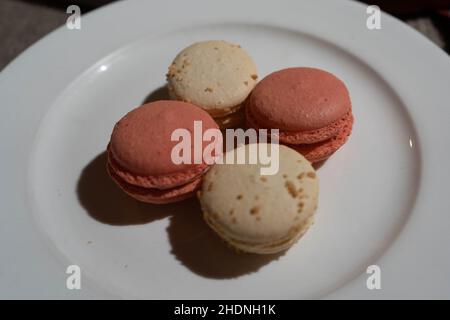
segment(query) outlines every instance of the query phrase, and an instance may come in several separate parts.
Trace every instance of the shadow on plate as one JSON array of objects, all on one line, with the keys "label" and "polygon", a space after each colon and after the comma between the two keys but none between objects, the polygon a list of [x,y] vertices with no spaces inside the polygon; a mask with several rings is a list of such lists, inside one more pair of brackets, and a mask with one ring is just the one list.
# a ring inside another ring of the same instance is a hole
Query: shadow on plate
[{"label": "shadow on plate", "polygon": [[325,164],[328,159],[326,159],[321,161],[320,161],[312,164],[313,168],[317,171]]},{"label": "shadow on plate", "polygon": [[77,187],[78,198],[81,204],[86,210],[90,216],[102,223],[113,225],[132,225],[148,223],[157,220],[162,219],[173,213],[176,208],[148,204],[137,201],[125,194],[112,180],[109,176],[106,170],[107,156],[105,151],[91,161],[83,170],[80,176]]},{"label": "shadow on plate", "polygon": [[220,279],[233,278],[256,271],[263,266],[268,263],[279,258],[283,254],[267,255],[261,255],[242,253],[238,253],[226,245],[206,224],[203,220],[201,210],[197,199],[191,198],[187,206],[186,210],[171,216],[169,225],[167,229],[170,243],[172,247],[172,252],[179,261],[193,272],[204,277]]},{"label": "shadow on plate", "polygon": [[166,85],[164,85],[160,87],[149,93],[145,98],[142,103],[143,104],[144,104],[160,100],[171,100],[170,98],[168,89]]},{"label": "shadow on plate", "polygon": [[206,224],[203,220],[200,206],[196,197],[172,204],[162,205],[153,205],[140,202],[126,195],[110,178],[106,171],[107,153],[103,152],[92,160],[83,170],[80,176],[77,187],[78,199],[89,215],[99,222],[111,225],[120,226],[143,224],[170,217],[169,224],[167,228],[168,237],[172,248],[171,252],[178,261],[193,272],[203,277],[221,279],[238,277],[256,271],[266,264],[279,258],[282,254],[274,255],[262,255],[238,253],[228,247]]}]

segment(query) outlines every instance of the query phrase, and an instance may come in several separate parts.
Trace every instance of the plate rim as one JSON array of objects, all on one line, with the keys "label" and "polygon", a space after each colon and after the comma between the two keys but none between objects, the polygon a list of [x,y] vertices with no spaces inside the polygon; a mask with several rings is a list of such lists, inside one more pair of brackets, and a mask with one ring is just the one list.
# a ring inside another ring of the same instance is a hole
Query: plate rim
[{"label": "plate rim", "polygon": [[[449,278],[445,271],[450,265],[450,255],[431,254],[429,248],[436,244],[444,244],[450,242],[450,226],[438,226],[439,233],[431,240],[427,237],[426,218],[420,211],[433,211],[433,219],[446,218],[444,213],[450,209],[450,201],[445,196],[445,178],[450,178],[450,173],[438,170],[438,163],[450,159],[450,153],[436,145],[450,135],[450,131],[443,120],[450,117],[450,109],[438,106],[424,113],[420,106],[428,101],[450,101],[450,91],[445,91],[445,83],[450,83],[450,61],[445,53],[425,37],[386,13],[382,13],[383,29],[388,30],[390,34],[353,28],[365,22],[367,5],[349,1],[335,1],[331,2],[306,0],[300,2],[286,0],[283,22],[271,15],[271,9],[280,9],[273,1],[258,1],[236,2],[242,10],[239,14],[229,9],[231,4],[210,4],[204,0],[197,0],[186,5],[182,1],[177,4],[193,12],[199,7],[212,13],[203,19],[206,24],[216,19],[228,19],[231,23],[251,20],[256,23],[261,20],[269,24],[293,29],[316,36],[342,47],[376,70],[379,74],[396,92],[404,104],[412,108],[407,110],[415,123],[420,123],[421,127],[416,128],[422,157],[422,177],[417,201],[400,235],[382,256],[378,263],[388,274],[398,274],[399,270],[406,269],[400,278],[390,280],[401,283],[403,287],[383,288],[380,293],[365,289],[364,273],[325,298],[399,298],[407,291],[406,297],[442,298],[450,292],[450,286],[424,280],[419,271],[409,266],[412,261],[429,268],[428,259],[440,264],[434,277],[443,276]],[[187,23],[185,18],[173,23],[161,21],[162,17],[150,22],[144,29],[135,21],[125,28],[116,27],[108,28],[108,21],[112,18],[128,20],[150,4],[142,0],[129,0],[110,4],[82,16],[82,28],[89,28],[89,33],[72,34],[63,26],[52,32],[22,53],[0,73],[0,94],[7,102],[2,112],[0,131],[2,149],[8,151],[3,159],[5,164],[0,166],[1,174],[9,184],[1,183],[1,198],[2,220],[0,236],[2,251],[7,252],[8,262],[5,268],[14,279],[6,279],[9,283],[25,272],[26,276],[14,293],[0,291],[0,297],[18,296],[68,298],[110,298],[111,294],[89,285],[78,293],[68,291],[54,282],[65,278],[64,270],[56,271],[57,277],[51,276],[52,289],[42,295],[39,288],[49,275],[45,268],[39,268],[30,273],[30,270],[14,270],[14,261],[26,262],[28,258],[41,256],[42,264],[47,259],[57,259],[51,252],[45,252],[45,239],[25,220],[31,218],[29,213],[9,215],[4,213],[29,209],[26,202],[27,177],[23,170],[27,164],[35,134],[52,101],[81,73],[109,54],[152,33],[151,26],[175,28]],[[95,43],[102,34],[114,34],[114,37],[104,38],[102,45],[68,65],[66,58],[72,56],[71,48],[62,45],[68,36],[72,35],[72,44],[83,48],[83,44]],[[14,236],[13,232],[5,227],[12,225],[22,227],[28,232],[27,239],[23,239],[20,253],[7,247],[9,237]],[[40,91],[31,85],[38,81],[45,67],[54,65],[47,74],[53,78],[48,81],[49,86]],[[417,63],[415,57],[409,57],[410,52],[433,61],[425,68]],[[324,24],[317,24],[315,17],[319,15],[326,20],[340,23],[331,29]],[[300,21],[295,20],[294,10],[309,10],[309,14]],[[395,68],[407,69],[410,79],[399,79]],[[25,292],[27,280],[36,277],[35,289]],[[260,16],[245,16],[253,10],[253,5],[263,8]],[[30,85],[30,97],[23,95],[17,98],[23,85]],[[18,120],[31,122],[26,130],[12,125]],[[418,250],[401,250],[414,240]],[[375,54],[379,47],[391,49],[380,57]],[[357,21],[341,20],[344,15],[353,16],[359,14]],[[24,81],[17,75],[25,72],[31,75]],[[411,92],[410,87],[419,85],[422,92]],[[58,265],[58,261],[46,261],[52,269]],[[402,46],[396,46],[399,37],[406,39]],[[30,112],[30,100],[39,106]],[[165,3],[160,1],[159,8],[169,9]],[[423,288],[423,292],[413,292],[416,286]],[[62,74],[57,71],[60,66],[66,67]],[[415,239],[408,239],[410,233],[417,234]],[[407,279],[416,279],[414,284],[408,283]],[[425,144],[427,140],[435,143]],[[339,12],[339,17],[332,13]]]}]

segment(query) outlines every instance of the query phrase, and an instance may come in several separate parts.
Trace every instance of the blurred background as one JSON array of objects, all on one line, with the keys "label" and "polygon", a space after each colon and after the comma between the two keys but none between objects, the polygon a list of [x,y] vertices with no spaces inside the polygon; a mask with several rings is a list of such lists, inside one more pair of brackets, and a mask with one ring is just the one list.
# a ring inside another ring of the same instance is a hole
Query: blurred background
[{"label": "blurred background", "polygon": [[[67,7],[72,4],[79,5],[83,14],[116,0],[0,0],[0,71],[21,52],[45,35],[65,23],[68,16],[66,12]],[[374,1],[359,1],[377,5],[383,10],[397,17],[422,33],[437,45],[450,54],[450,0],[384,0]]]}]

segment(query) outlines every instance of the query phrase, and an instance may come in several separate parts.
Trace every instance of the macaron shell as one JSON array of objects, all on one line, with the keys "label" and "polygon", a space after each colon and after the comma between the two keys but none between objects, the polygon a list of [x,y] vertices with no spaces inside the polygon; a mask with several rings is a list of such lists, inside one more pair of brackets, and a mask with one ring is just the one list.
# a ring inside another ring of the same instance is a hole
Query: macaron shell
[{"label": "macaron shell", "polygon": [[107,165],[107,170],[109,174],[119,187],[126,193],[137,200],[148,203],[159,204],[165,204],[180,201],[188,198],[194,196],[196,191],[200,188],[202,180],[201,176],[183,185],[163,190],[152,188],[144,188],[128,183],[115,173],[114,169],[109,165]]},{"label": "macaron shell", "polygon": [[289,248],[299,240],[308,230],[314,223],[314,215],[305,220],[301,225],[297,226],[295,233],[288,241],[278,242],[266,245],[260,246],[251,246],[249,247],[241,246],[242,250],[249,252],[252,252],[262,254],[273,254],[285,250]]},{"label": "macaron shell", "polygon": [[[212,117],[216,119],[217,118],[224,117],[234,113],[240,110],[243,106],[244,101],[243,103],[239,103],[238,105],[224,107],[216,108],[208,108],[200,107],[209,113]],[[173,89],[169,84],[168,87],[169,98],[173,100],[186,101],[190,100],[177,95],[176,94]]]},{"label": "macaron shell", "polygon": [[[286,146],[279,145],[280,166],[279,171],[274,175],[263,176],[260,174],[261,164],[224,164],[216,165],[205,175],[200,198],[206,221],[226,240],[231,239],[230,243],[241,243],[238,249],[245,250],[241,247],[252,247],[259,248],[273,245],[277,248],[274,244],[287,243],[298,235],[307,219],[315,213],[318,196],[318,181],[314,170],[309,162],[302,156]],[[238,154],[248,154],[252,145],[246,145],[232,151]]]},{"label": "macaron shell", "polygon": [[307,68],[300,67],[285,69],[272,73],[259,82],[254,89],[249,99],[248,107],[253,117],[262,127],[275,128],[286,131],[306,131],[319,129],[327,126],[343,118],[351,109],[351,103],[348,91],[344,83],[334,75],[326,71],[314,68]]},{"label": "macaron shell", "polygon": [[[203,160],[197,164],[177,164],[172,161],[171,155],[173,147],[180,141],[171,141],[171,135],[177,129],[187,129],[191,134],[191,144],[194,144],[194,122],[200,120],[203,132],[210,128],[218,129],[217,125],[208,113],[191,104],[178,101],[158,101],[143,105],[133,110],[126,115],[115,125],[108,149],[108,160],[115,173],[128,183],[148,188],[170,188],[188,182],[204,172],[207,167]],[[207,142],[203,142],[202,149],[206,146]]]},{"label": "macaron shell", "polygon": [[148,188],[169,189],[186,183],[197,178],[207,171],[209,167],[205,164],[199,165],[196,167],[182,171],[164,175],[150,175],[144,176],[133,173],[125,169],[114,159],[114,155],[111,152],[109,144],[107,148],[108,160],[107,158],[108,164],[115,174],[128,183],[139,187]]},{"label": "macaron shell", "polygon": [[[306,131],[279,131],[278,138],[281,143],[288,144],[311,144],[327,140],[335,136],[344,129],[345,126],[347,126],[350,119],[353,118],[351,110],[343,116],[345,117],[322,128]],[[258,129],[269,129],[261,124],[257,123],[257,120],[253,116],[249,108],[246,108],[246,115],[245,115],[247,127]]]},{"label": "macaron shell", "polygon": [[352,132],[353,120],[353,115],[346,121],[346,124],[340,132],[334,137],[325,141],[320,142],[318,143],[310,144],[288,145],[303,155],[308,160],[313,163],[319,162],[325,160],[329,157],[347,142],[348,138]]},{"label": "macaron shell", "polygon": [[171,97],[196,104],[209,112],[214,116],[224,116],[235,111],[247,97],[257,82],[257,69],[251,57],[238,45],[224,41],[206,41],[193,44],[180,52],[170,66],[167,76],[169,90]]},{"label": "macaron shell", "polygon": [[212,221],[207,218],[209,217],[204,217],[206,222],[216,233],[220,235],[222,239],[230,245],[230,246],[238,251],[241,251],[249,253],[266,254],[274,254],[280,252],[289,248],[299,240],[314,223],[314,216],[310,216],[300,227],[299,225],[296,233],[292,233],[288,238],[272,243],[260,244],[248,243],[236,240],[232,238],[228,238],[227,234],[216,227]]}]

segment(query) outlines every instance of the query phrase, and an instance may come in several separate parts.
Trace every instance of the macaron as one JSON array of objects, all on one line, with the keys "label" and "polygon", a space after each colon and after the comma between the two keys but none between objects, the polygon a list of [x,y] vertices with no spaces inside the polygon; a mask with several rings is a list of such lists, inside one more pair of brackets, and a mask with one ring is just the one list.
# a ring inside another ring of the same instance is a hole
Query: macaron
[{"label": "macaron", "polygon": [[257,69],[252,59],[241,46],[229,42],[216,40],[195,43],[184,49],[177,55],[168,69],[167,77],[169,94],[172,99],[189,102],[201,107],[217,120],[223,129],[237,126],[243,123],[243,117],[235,114],[241,109],[243,103],[257,82]]},{"label": "macaron", "polygon": [[351,132],[353,123],[352,106],[348,90],[344,83],[338,78],[329,72],[315,68],[297,67],[280,70],[269,75],[257,84],[248,99],[246,106],[246,120],[247,126],[257,129],[279,129],[279,141],[285,144],[296,145],[296,149],[300,152],[307,150],[304,154],[309,161],[317,162],[325,159],[342,146],[346,141]]},{"label": "macaron", "polygon": [[290,145],[289,146],[303,155],[311,162],[316,163],[327,159],[336,151],[342,146],[344,145],[352,131],[352,118],[335,137],[333,137],[324,141],[310,144],[306,144]]},{"label": "macaron", "polygon": [[[286,146],[279,145],[279,170],[273,175],[261,175],[261,168],[265,166],[259,161],[254,164],[216,164],[205,176],[201,190],[198,194],[206,223],[228,244],[239,251],[261,254],[273,254],[287,249],[295,243],[308,229],[312,225],[317,207],[319,186],[316,173],[309,161],[296,151]],[[268,144],[247,144],[225,153],[223,158],[245,156],[248,160],[251,153],[257,153],[258,148],[262,147],[266,148]]]},{"label": "macaron", "polygon": [[[202,130],[213,129],[218,129],[217,125],[210,115],[199,107],[189,103],[178,101],[156,101],[141,106],[131,111],[115,124],[107,150],[108,157],[107,168],[110,175],[123,191],[140,201],[158,204],[168,203],[182,200],[194,195],[200,186],[202,177],[209,168],[208,161],[202,157],[201,161],[195,161],[192,154],[192,161],[180,164],[172,159],[172,149],[180,142],[171,140],[172,133],[177,129],[185,129],[192,133],[194,129],[194,121],[201,121]],[[194,146],[194,135],[191,135],[190,144]],[[204,141],[200,146],[202,152],[206,145]]]}]

